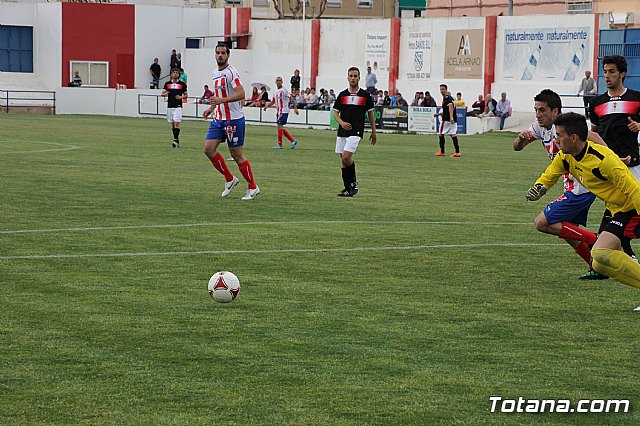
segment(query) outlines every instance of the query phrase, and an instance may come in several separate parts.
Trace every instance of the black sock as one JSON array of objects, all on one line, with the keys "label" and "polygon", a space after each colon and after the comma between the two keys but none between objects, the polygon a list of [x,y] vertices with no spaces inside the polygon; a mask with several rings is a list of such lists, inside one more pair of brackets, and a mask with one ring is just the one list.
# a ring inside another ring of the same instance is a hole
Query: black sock
[{"label": "black sock", "polygon": [[347,168],[349,175],[349,181],[351,185],[351,186],[355,185],[357,181],[356,177],[356,173],[355,162],[354,162]]},{"label": "black sock", "polygon": [[635,256],[635,254],[631,246],[631,240],[627,238],[623,238],[622,240],[621,238],[621,247],[626,254],[630,256]]},{"label": "black sock", "polygon": [[459,145],[458,141],[457,136],[452,136],[452,139],[456,154],[460,152]]},{"label": "black sock", "polygon": [[439,135],[439,138],[440,152],[443,153],[445,152],[445,139],[444,135]]},{"label": "black sock", "polygon": [[344,189],[348,189],[349,187],[349,172],[347,168],[343,168],[341,169],[342,173],[342,178],[344,185]]},{"label": "black sock", "polygon": [[173,128],[172,131],[173,131],[173,135],[175,140],[179,140],[179,138],[180,128]]}]

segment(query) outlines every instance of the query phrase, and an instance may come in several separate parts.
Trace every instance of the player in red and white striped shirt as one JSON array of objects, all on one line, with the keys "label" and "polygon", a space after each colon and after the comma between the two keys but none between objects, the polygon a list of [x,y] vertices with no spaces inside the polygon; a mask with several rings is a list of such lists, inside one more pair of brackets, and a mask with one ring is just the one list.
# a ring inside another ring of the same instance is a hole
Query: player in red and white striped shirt
[{"label": "player in red and white striped shirt", "polygon": [[245,157],[243,152],[245,129],[245,120],[241,105],[245,98],[245,92],[237,71],[228,64],[229,48],[224,44],[219,44],[215,50],[218,69],[214,72],[212,89],[214,95],[210,98],[211,106],[203,112],[204,119],[212,115],[213,119],[206,136],[204,151],[214,167],[225,177],[226,182],[222,197],[228,196],[239,181],[229,170],[223,157],[217,150],[218,146],[225,141],[228,145],[229,150],[241,173],[248,183],[248,189],[242,200],[252,200],[261,192],[255,182],[249,160]]},{"label": "player in red and white striped shirt", "polygon": [[289,140],[291,144],[290,148],[294,149],[298,142],[289,133],[284,126],[287,124],[288,116],[290,112],[289,102],[293,103],[295,115],[299,115],[295,99],[282,84],[282,77],[277,77],[275,81],[277,88],[271,101],[264,108],[264,112],[275,104],[276,108],[276,112],[278,135],[277,144],[273,149],[283,149],[282,144],[282,136],[285,135]]}]

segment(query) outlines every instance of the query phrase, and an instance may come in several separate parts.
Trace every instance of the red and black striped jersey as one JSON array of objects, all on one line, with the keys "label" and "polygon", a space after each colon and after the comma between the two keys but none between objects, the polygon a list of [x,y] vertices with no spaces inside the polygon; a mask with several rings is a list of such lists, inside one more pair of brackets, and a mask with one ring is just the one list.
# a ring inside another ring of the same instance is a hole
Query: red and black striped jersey
[{"label": "red and black striped jersey", "polygon": [[635,91],[627,88],[622,95],[613,97],[606,92],[593,98],[590,103],[590,119],[592,124],[597,126],[597,131],[611,150],[621,157],[631,156],[632,160],[629,166],[635,166],[640,164],[640,157],[638,143],[638,134],[628,129],[629,117],[636,121],[640,121],[640,92]]},{"label": "red and black striped jersey", "polygon": [[341,127],[338,128],[338,136],[342,137],[357,136],[362,137],[364,132],[365,117],[369,111],[374,109],[373,101],[370,94],[360,87],[357,93],[353,93],[346,89],[341,92],[337,97],[333,108],[338,111],[342,120],[351,124],[352,130],[346,130]]},{"label": "red and black striped jersey", "polygon": [[165,83],[163,89],[168,92],[167,101],[167,108],[181,108],[183,105],[183,99],[176,99],[177,94],[181,96],[187,91],[187,84],[180,80],[176,82],[170,80]]}]

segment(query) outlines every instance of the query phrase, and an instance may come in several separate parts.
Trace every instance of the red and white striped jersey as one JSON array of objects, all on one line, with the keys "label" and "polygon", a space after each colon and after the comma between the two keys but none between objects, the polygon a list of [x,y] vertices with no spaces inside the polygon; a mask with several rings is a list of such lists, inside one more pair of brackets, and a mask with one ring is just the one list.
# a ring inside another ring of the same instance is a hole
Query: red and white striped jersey
[{"label": "red and white striped jersey", "polygon": [[290,112],[289,102],[290,98],[290,95],[287,89],[283,86],[275,91],[274,96],[276,109],[276,113],[278,116],[282,114],[286,114]]},{"label": "red and white striped jersey", "polygon": [[[223,70],[216,69],[213,74],[213,85],[212,89],[214,96],[222,98],[231,96],[236,93],[236,88],[242,84],[237,71],[234,67],[228,65]],[[242,100],[233,102],[223,103],[215,107],[215,119],[220,120],[232,120],[244,117],[242,109]]]},{"label": "red and white striped jersey", "polygon": [[[539,125],[540,124],[536,121],[530,126],[529,131],[533,135],[531,140],[540,140],[548,155],[551,160],[557,155],[560,150],[560,146],[556,143],[556,130],[555,125],[552,125],[551,129],[547,129]],[[567,172],[563,175],[564,191],[567,192],[571,192],[577,195],[583,194],[589,192],[586,188],[579,183],[571,174]]]}]

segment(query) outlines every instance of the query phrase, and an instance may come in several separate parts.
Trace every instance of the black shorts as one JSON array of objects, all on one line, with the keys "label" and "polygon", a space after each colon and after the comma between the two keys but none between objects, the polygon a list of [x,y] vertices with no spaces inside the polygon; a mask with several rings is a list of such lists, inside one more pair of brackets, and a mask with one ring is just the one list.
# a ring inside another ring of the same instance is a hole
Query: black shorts
[{"label": "black shorts", "polygon": [[605,227],[604,230],[615,235],[620,239],[636,239],[640,238],[640,217],[635,209],[631,211],[616,213]]}]

